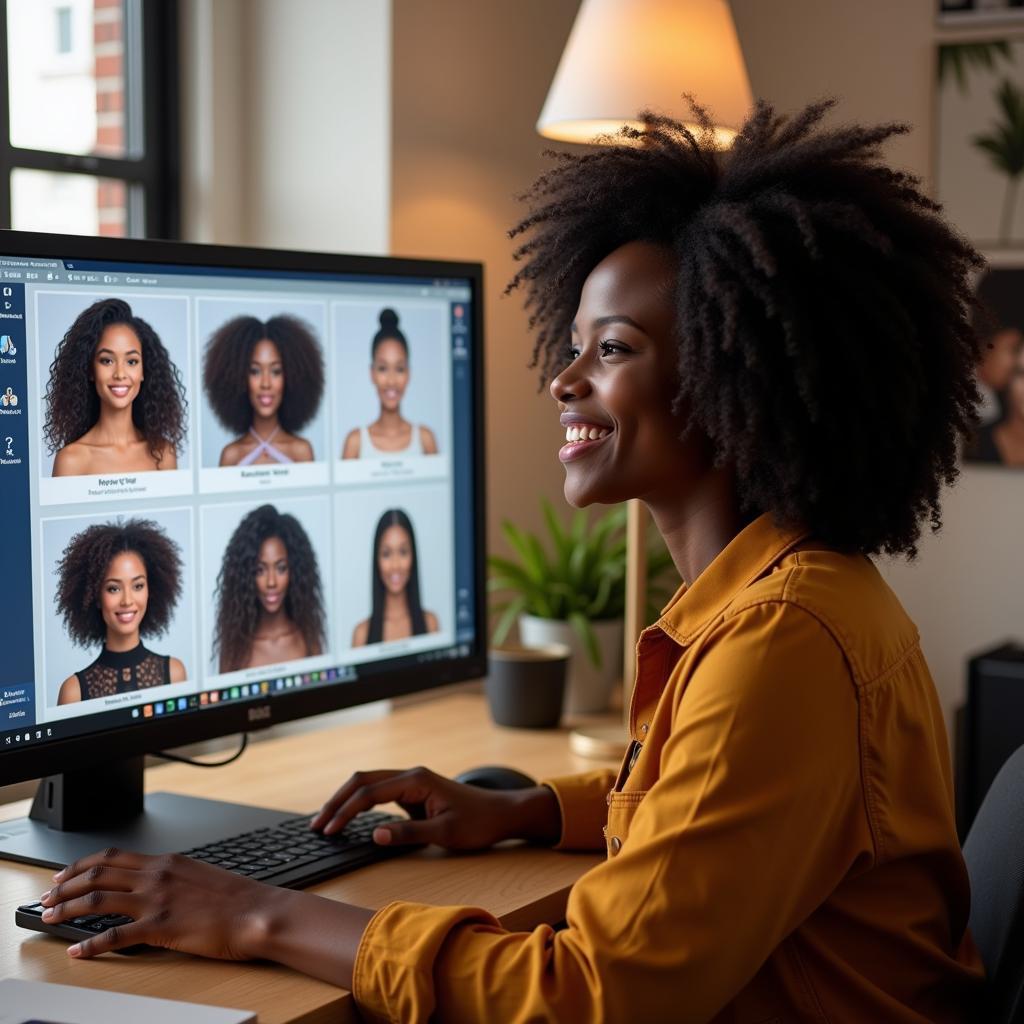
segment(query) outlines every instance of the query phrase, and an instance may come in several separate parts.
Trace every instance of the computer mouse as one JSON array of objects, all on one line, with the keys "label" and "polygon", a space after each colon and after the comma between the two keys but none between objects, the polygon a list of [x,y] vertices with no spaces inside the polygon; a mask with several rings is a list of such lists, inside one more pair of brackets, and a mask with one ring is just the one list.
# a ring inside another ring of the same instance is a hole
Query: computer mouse
[{"label": "computer mouse", "polygon": [[466,784],[493,790],[511,790],[529,788],[537,785],[536,781],[524,773],[512,768],[500,766],[482,766],[464,771],[455,776],[455,781]]}]

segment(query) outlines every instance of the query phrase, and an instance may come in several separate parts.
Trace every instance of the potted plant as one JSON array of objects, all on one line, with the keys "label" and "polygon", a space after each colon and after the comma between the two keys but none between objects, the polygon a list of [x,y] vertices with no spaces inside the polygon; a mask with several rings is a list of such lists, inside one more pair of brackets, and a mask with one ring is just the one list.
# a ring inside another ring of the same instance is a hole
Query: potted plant
[{"label": "potted plant", "polygon": [[[564,642],[572,651],[568,674],[565,712],[575,714],[605,710],[621,668],[626,566],[625,505],[615,507],[593,520],[584,510],[576,511],[567,525],[561,523],[549,501],[541,499],[548,543],[504,520],[501,529],[515,555],[514,560],[493,556],[488,560],[491,573],[488,589],[502,598],[491,609],[498,614],[492,642],[502,645],[513,625],[518,623],[521,642],[531,647]],[[661,545],[648,558],[648,621],[657,618],[657,606],[651,599],[665,594],[658,580],[673,563]]]}]

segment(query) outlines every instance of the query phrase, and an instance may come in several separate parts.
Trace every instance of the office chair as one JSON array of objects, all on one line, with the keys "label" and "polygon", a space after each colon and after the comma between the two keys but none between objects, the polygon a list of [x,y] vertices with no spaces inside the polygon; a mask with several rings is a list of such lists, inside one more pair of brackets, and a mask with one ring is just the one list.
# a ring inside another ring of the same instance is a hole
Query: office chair
[{"label": "office chair", "polygon": [[999,770],[980,806],[963,848],[971,885],[972,900],[969,924],[988,976],[989,1021],[993,1024],[1024,1024],[1024,747],[1019,747]]}]

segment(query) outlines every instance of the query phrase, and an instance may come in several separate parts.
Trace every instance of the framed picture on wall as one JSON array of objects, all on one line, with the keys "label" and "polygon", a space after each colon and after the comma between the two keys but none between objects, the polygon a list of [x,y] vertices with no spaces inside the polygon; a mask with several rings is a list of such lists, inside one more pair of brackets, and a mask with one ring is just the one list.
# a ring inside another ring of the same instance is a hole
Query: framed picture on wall
[{"label": "framed picture on wall", "polygon": [[1004,24],[1024,21],[1024,0],[936,0],[938,23],[943,26],[968,26]]},{"label": "framed picture on wall", "polygon": [[1018,253],[992,253],[988,267],[978,278],[976,289],[981,306],[976,315],[978,332],[987,345],[977,368],[978,387],[982,397],[979,409],[979,428],[972,442],[965,450],[965,461],[1024,469],[1024,250]]},{"label": "framed picture on wall", "polygon": [[937,114],[935,179],[937,196],[950,220],[984,251],[1024,250],[1024,204],[1021,193],[1024,182],[1024,34],[941,42],[937,52]]}]

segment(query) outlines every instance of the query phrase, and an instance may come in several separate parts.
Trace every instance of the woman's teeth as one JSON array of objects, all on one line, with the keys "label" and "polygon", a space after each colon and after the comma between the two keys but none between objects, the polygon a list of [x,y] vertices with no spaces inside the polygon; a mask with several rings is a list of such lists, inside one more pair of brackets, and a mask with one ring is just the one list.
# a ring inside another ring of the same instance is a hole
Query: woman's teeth
[{"label": "woman's teeth", "polygon": [[584,425],[572,425],[567,427],[565,436],[566,442],[570,442],[601,439],[607,436],[611,431],[610,429],[601,427]]}]

